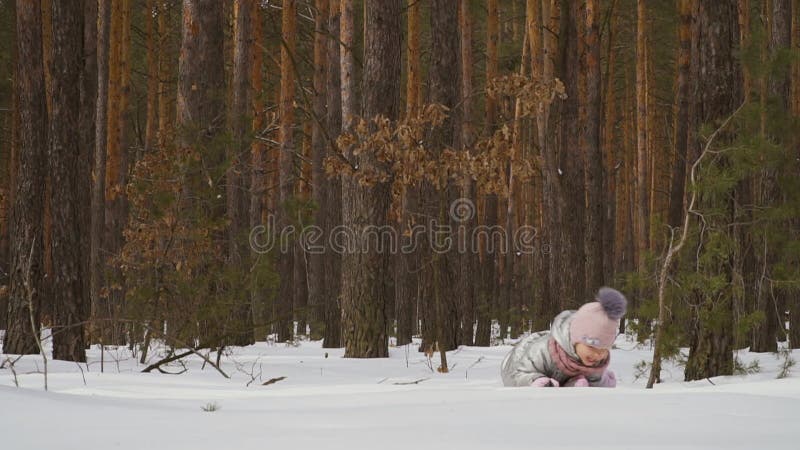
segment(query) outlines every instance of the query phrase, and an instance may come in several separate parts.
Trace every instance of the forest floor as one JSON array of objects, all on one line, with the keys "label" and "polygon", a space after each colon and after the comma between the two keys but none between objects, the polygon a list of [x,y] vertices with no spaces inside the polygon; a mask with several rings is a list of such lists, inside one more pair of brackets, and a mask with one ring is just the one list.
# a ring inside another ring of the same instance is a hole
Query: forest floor
[{"label": "forest floor", "polygon": [[[738,353],[743,364],[759,360],[760,373],[683,383],[683,368],[667,363],[663,373],[664,382],[652,390],[644,390],[645,379],[636,379],[637,363],[651,358],[651,352],[622,336],[613,351],[611,365],[620,383],[617,389],[555,388],[503,388],[499,373],[500,362],[510,347],[463,347],[448,354],[451,373],[438,374],[438,355],[431,361],[414,347],[391,347],[389,358],[371,360],[343,359],[343,349],[322,349],[319,342],[304,342],[298,346],[261,343],[245,348],[233,348],[221,361],[228,380],[197,357],[186,358],[185,367],[175,362],[164,369],[183,374],[139,373],[143,369],[125,348],[106,349],[102,374],[99,347],[89,350],[89,365],[50,360],[48,367],[49,392],[44,392],[41,356],[26,356],[15,363],[16,378],[7,366],[0,371],[0,448],[11,450],[40,449],[207,449],[222,450],[287,448],[314,449],[535,449],[752,449],[796,449],[800,440],[800,366],[787,378],[775,379],[783,361],[774,354]],[[279,377],[286,378],[265,386],[261,383]],[[800,350],[792,356],[800,361]]]}]

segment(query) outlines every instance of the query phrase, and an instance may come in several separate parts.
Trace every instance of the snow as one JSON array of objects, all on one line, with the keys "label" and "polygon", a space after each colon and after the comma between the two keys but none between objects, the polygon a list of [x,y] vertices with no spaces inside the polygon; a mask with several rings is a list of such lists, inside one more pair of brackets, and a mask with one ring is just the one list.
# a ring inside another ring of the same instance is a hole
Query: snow
[{"label": "snow", "polygon": [[[645,379],[634,380],[636,362],[650,359],[651,351],[623,338],[612,352],[612,366],[621,382],[619,388],[502,388],[498,365],[510,347],[463,347],[448,354],[451,374],[437,374],[438,354],[431,363],[413,347],[390,348],[390,358],[371,360],[343,359],[343,349],[322,349],[319,342],[303,342],[299,347],[262,343],[234,350],[223,359],[223,368],[232,378],[226,379],[196,357],[186,359],[188,372],[178,375],[140,372],[142,368],[125,348],[106,350],[104,372],[100,373],[99,348],[90,349],[88,366],[59,361],[49,363],[49,391],[44,393],[41,356],[25,356],[15,364],[20,388],[14,387],[14,377],[8,368],[0,370],[0,448],[14,450],[49,448],[68,449],[244,449],[297,448],[354,449],[580,449],[751,449],[796,449],[800,440],[800,376],[775,379],[781,361],[772,354],[740,353],[743,363],[759,359],[761,373],[684,383],[681,368],[666,364],[664,382],[653,390],[644,390]],[[265,387],[260,382],[282,376],[287,378]],[[184,368],[174,363],[166,369],[176,373]],[[219,408],[213,412],[202,411],[212,402]]]}]

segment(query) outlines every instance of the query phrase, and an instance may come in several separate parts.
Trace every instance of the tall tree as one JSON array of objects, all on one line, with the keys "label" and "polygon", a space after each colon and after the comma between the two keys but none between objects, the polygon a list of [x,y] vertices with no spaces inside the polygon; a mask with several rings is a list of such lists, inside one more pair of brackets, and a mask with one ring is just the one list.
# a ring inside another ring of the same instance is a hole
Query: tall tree
[{"label": "tall tree", "polygon": [[[266,114],[264,88],[263,64],[265,49],[264,17],[262,13],[260,1],[251,2],[253,34],[251,45],[250,83],[253,91],[251,97],[252,131],[257,137],[262,133],[266,125]],[[250,176],[249,221],[251,229],[263,224],[264,220],[266,184],[266,146],[258,139],[253,139],[250,146]],[[266,319],[266,292],[255,283],[251,295],[253,321],[257,326],[255,331],[257,340],[267,334]],[[260,265],[260,255],[252,255],[251,270]]]},{"label": "tall tree", "polygon": [[179,145],[187,147],[192,145],[194,136],[190,133],[200,130],[204,132],[203,136],[212,137],[221,131],[223,112],[223,85],[224,81],[222,61],[223,21],[221,3],[215,0],[183,0],[183,20],[178,74],[177,125],[184,128],[179,136]]},{"label": "tall tree", "polygon": [[[327,184],[327,180],[324,173],[323,163],[327,147],[323,133],[324,122],[327,116],[326,101],[327,62],[326,55],[328,38],[326,33],[329,14],[327,1],[316,0],[315,5],[316,9],[313,57],[314,57],[312,127],[311,145],[312,149],[312,197],[315,204],[314,217],[314,225],[324,228],[325,216],[324,206]],[[324,264],[325,254],[316,252],[308,255],[309,263],[308,271],[309,283],[309,302],[310,310],[309,319],[312,329],[312,333],[323,324],[324,296],[327,290],[325,282]]]},{"label": "tall tree", "polygon": [[[292,222],[291,203],[294,198],[296,181],[295,166],[294,118],[295,76],[294,63],[296,44],[296,22],[297,6],[295,0],[285,0],[283,4],[281,33],[282,39],[280,65],[281,63],[280,92],[280,120],[279,187],[278,230],[284,230]],[[278,301],[278,315],[277,319],[279,339],[286,340],[293,338],[293,307],[295,303],[295,264],[300,264],[295,259],[294,243],[290,242],[288,252],[281,254],[278,263],[279,268],[280,286]]]},{"label": "tall tree", "polygon": [[[556,106],[559,111],[558,135],[557,158],[556,178],[561,195],[555,199],[559,204],[556,214],[560,215],[560,226],[551,228],[558,231],[559,238],[557,244],[551,278],[556,281],[550,294],[559,299],[561,309],[575,308],[581,304],[586,297],[585,288],[585,274],[586,266],[584,258],[585,220],[584,216],[585,200],[584,176],[585,166],[579,145],[579,87],[580,57],[578,47],[578,27],[581,15],[578,0],[562,0],[560,12],[560,21],[558,62],[557,66],[559,77],[564,82],[567,98]],[[580,282],[572,282],[561,274],[570,273]]]},{"label": "tall tree", "polygon": [[17,60],[15,78],[15,87],[19,120],[17,151],[17,164],[11,166],[13,184],[11,185],[12,195],[10,230],[10,255],[11,259],[8,322],[3,347],[4,353],[27,354],[38,352],[37,338],[31,326],[39,326],[39,305],[41,301],[43,277],[43,237],[42,230],[44,207],[44,187],[42,182],[47,172],[47,132],[47,118],[42,47],[42,15],[40,2],[20,1],[16,8],[16,28]]},{"label": "tall tree", "polygon": [[[541,168],[542,178],[541,186],[543,235],[542,242],[546,242],[552,250],[542,262],[539,296],[535,325],[535,329],[544,329],[550,319],[560,307],[558,295],[558,284],[561,277],[558,266],[561,258],[558,241],[561,227],[560,200],[562,189],[559,180],[560,169],[555,144],[549,133],[551,108],[542,102],[537,108],[537,135],[540,156],[543,163]],[[556,40],[551,30],[558,28],[559,18],[556,0],[541,0],[542,63],[541,74],[543,83],[551,83],[555,75]]]},{"label": "tall tree", "polygon": [[[219,148],[219,138],[225,126],[224,92],[223,12],[222,3],[215,0],[183,0],[180,56],[178,60],[178,83],[176,109],[176,143],[179,150],[192,157],[181,173],[183,187],[182,214],[186,214],[190,223],[204,222],[221,223],[224,216],[225,199],[224,184],[219,182],[219,172],[224,162],[224,153]],[[219,330],[211,330],[207,322],[200,323],[202,340],[216,340],[221,336],[213,334]],[[214,261],[204,261],[203,273],[222,269],[213,266]],[[224,238],[215,229],[213,235],[208,237],[216,242],[224,242]],[[217,248],[218,253],[224,254],[224,248]]]},{"label": "tall tree", "polygon": [[[226,174],[226,189],[228,229],[228,263],[232,267],[238,267],[241,273],[248,273],[249,251],[246,238],[249,221],[249,169],[251,117],[251,100],[253,95],[251,83],[251,71],[253,47],[252,42],[252,24],[258,17],[253,17],[255,0],[235,0],[234,5],[234,36],[232,90],[231,105],[229,109],[228,124],[232,141],[227,151],[228,168]],[[234,289],[239,294],[234,300],[232,323],[234,327],[233,343],[237,345],[248,345],[254,343],[252,306],[249,293],[245,290]]]},{"label": "tall tree", "polygon": [[147,0],[144,17],[145,23],[146,43],[147,89],[145,135],[145,152],[156,148],[158,142],[157,138],[158,130],[158,99],[159,77],[159,40],[157,24],[161,12],[155,0]]},{"label": "tall tree", "polygon": [[621,153],[615,144],[617,116],[615,84],[615,73],[616,52],[613,46],[616,42],[618,30],[618,15],[616,7],[617,3],[613,2],[608,11],[609,19],[606,45],[607,61],[606,59],[605,89],[602,95],[604,103],[602,142],[602,150],[604,158],[604,167],[603,190],[605,194],[604,231],[604,258],[603,263],[605,280],[611,280],[615,272],[615,255],[618,244],[616,237],[618,190],[618,173],[617,160]]},{"label": "tall tree", "polygon": [[[108,307],[107,296],[101,296],[101,290],[104,284],[104,278],[105,258],[102,252],[105,233],[105,184],[107,149],[109,97],[109,62],[110,40],[111,2],[98,2],[96,58],[97,72],[97,91],[95,108],[96,125],[95,130],[94,157],[92,166],[91,207],[90,267],[91,275],[90,285],[91,295],[92,315],[93,319],[111,319]],[[96,326],[106,330],[109,323],[97,323]]]},{"label": "tall tree", "polygon": [[90,206],[89,179],[90,148],[82,147],[80,136],[74,132],[79,126],[81,103],[81,75],[84,61],[83,42],[84,12],[82,2],[52,2],[53,39],[52,53],[53,75],[53,99],[49,127],[49,148],[50,174],[53,185],[59,187],[52,190],[51,209],[54,223],[59,225],[52,228],[52,252],[54,275],[52,282],[54,297],[54,313],[55,331],[53,339],[53,357],[58,360],[85,361],[84,323],[88,318],[90,304],[89,291],[89,224],[85,212]]},{"label": "tall tree", "polygon": [[[394,262],[395,280],[395,315],[397,322],[396,338],[398,346],[410,344],[415,330],[414,319],[419,299],[420,288],[417,269],[420,259],[419,250],[412,252],[404,251],[397,255]],[[405,112],[407,116],[413,116],[419,113],[421,100],[421,73],[422,69],[420,40],[421,36],[420,24],[421,20],[421,2],[414,0],[407,0],[408,15],[407,24],[407,58],[406,71],[407,75],[406,84],[406,107]],[[398,216],[399,222],[400,235],[406,237],[413,226],[413,213],[416,209],[418,190],[417,186],[408,186],[403,194]],[[414,238],[409,235],[409,240]]]},{"label": "tall tree", "polygon": [[[482,275],[478,294],[476,310],[477,327],[475,344],[485,346],[490,345],[492,322],[492,306],[498,293],[496,277],[497,269],[497,255],[489,250],[493,247],[485,240],[480,243],[479,265]],[[498,76],[499,64],[498,52],[499,34],[499,15],[498,0],[488,0],[487,5],[486,46],[486,59],[485,76],[487,83]],[[486,195],[482,224],[491,227],[498,224],[498,200],[495,194]],[[485,120],[486,128],[484,134],[491,135],[495,130],[497,118],[497,100],[488,96],[485,102]]]},{"label": "tall tree", "polygon": [[[339,41],[340,23],[340,2],[333,2],[330,6],[328,22],[327,61],[326,93],[327,113],[326,121],[328,134],[332,137],[338,136],[342,130],[342,113],[341,50]],[[342,255],[334,250],[327,245],[324,262],[325,282],[326,290],[324,311],[325,323],[325,329],[323,347],[328,348],[337,348],[342,346],[341,314],[340,300],[341,290],[341,267]],[[333,228],[342,223],[342,185],[340,177],[332,177],[327,180],[327,188],[323,207],[325,211],[325,236],[331,237]],[[326,148],[334,147],[335,143],[331,141],[326,143]]]},{"label": "tall tree", "polygon": [[[131,7],[130,0],[123,0],[112,3],[110,30],[107,129],[107,146],[105,182],[105,235],[103,239],[103,253],[110,257],[118,254],[124,244],[123,231],[127,219],[128,209],[126,193],[125,189],[130,159],[127,133],[130,90],[130,53]],[[105,284],[109,288],[103,309],[105,314],[114,317],[122,304],[123,290],[120,270],[114,270]],[[114,327],[111,338],[117,343],[121,342],[122,336],[118,331],[118,327]]]},{"label": "tall tree", "polygon": [[646,64],[647,60],[647,8],[645,0],[637,0],[636,67],[636,101],[637,159],[636,196],[637,256],[641,270],[645,261],[644,254],[649,248],[649,179],[648,163],[649,159],[648,150],[647,120],[648,116],[647,105],[648,101]]},{"label": "tall tree", "polygon": [[686,163],[688,155],[689,121],[689,75],[691,51],[691,26],[692,16],[691,6],[692,0],[679,0],[678,4],[679,16],[679,48],[677,62],[678,67],[677,71],[674,127],[674,153],[668,222],[671,227],[677,227],[681,225],[683,217],[686,176]]},{"label": "tall tree", "polygon": [[[697,54],[693,56],[691,73],[693,86],[692,91],[693,106],[690,116],[690,128],[698,129],[701,125],[726,118],[732,114],[741,103],[741,68],[735,61],[739,37],[736,0],[717,1],[699,0],[693,33],[693,48],[697,48]],[[690,345],[690,352],[685,371],[685,380],[693,380],[732,373],[733,367],[732,347],[734,335],[732,306],[730,297],[723,294],[721,300],[714,295],[703,296],[699,317],[693,327]],[[692,138],[690,146],[690,163],[694,163],[701,153],[704,143],[701,138]]]},{"label": "tall tree", "polygon": [[[453,82],[450,75],[459,73],[458,57],[459,53],[458,18],[458,3],[448,0],[432,0],[431,5],[431,56],[429,76],[429,95],[431,103],[440,104],[454,112],[459,97],[458,84]],[[451,350],[457,348],[460,336],[459,312],[461,295],[457,294],[455,289],[459,283],[459,259],[457,253],[452,249],[442,255],[438,255],[428,259],[434,261],[433,271],[433,288],[426,297],[435,299],[436,337],[440,350]],[[430,206],[422,209],[430,212],[425,216],[437,218],[439,223],[449,223],[452,230],[462,225],[456,217],[444,217],[445,211],[449,211],[449,206],[458,200],[461,195],[461,186],[452,180],[448,180],[446,186],[439,186],[446,192],[437,193],[434,186],[424,186],[423,195]],[[441,126],[432,131],[429,140],[434,150],[440,152],[447,148],[453,148],[457,124],[452,115]],[[430,251],[434,248],[433,244],[425,251]]]},{"label": "tall tree", "polygon": [[[355,252],[345,252],[342,263],[342,313],[345,349],[345,357],[388,357],[386,313],[387,292],[383,284],[388,275],[388,257],[390,253],[379,241],[376,247],[360,248]],[[365,3],[365,34],[363,84],[363,103],[362,116],[370,119],[380,115],[390,120],[398,120],[400,105],[400,79],[402,38],[401,23],[402,0],[389,0],[381,3],[371,2]],[[387,225],[390,195],[388,184],[377,181],[371,186],[361,185],[355,178],[345,178],[343,182],[343,222],[353,235],[359,237],[359,247],[366,244],[368,230],[373,226],[380,230]],[[376,159],[374,154],[368,152],[357,155],[347,155],[352,166],[358,170],[370,170],[383,164]],[[346,7],[343,3],[342,34],[344,38]]]},{"label": "tall tree", "polygon": [[[473,84],[473,18],[469,0],[460,0],[459,5],[459,10],[461,86],[460,98],[461,110],[460,121],[461,119],[460,142],[462,151],[469,152],[474,144],[473,102],[472,98]],[[470,345],[474,343],[475,303],[476,289],[479,285],[474,281],[474,273],[477,269],[476,260],[477,255],[473,252],[471,241],[477,221],[477,214],[472,214],[458,229],[460,234],[459,239],[464,242],[468,251],[461,253],[459,265],[459,279],[457,290],[462,297],[462,306],[460,310],[461,334],[460,343]],[[471,178],[467,177],[460,183],[461,196],[476,204],[475,183]]]},{"label": "tall tree", "polygon": [[603,156],[601,150],[601,75],[600,64],[599,3],[595,0],[586,0],[583,13],[585,22],[585,32],[582,55],[585,80],[585,96],[582,100],[585,121],[581,128],[581,142],[587,165],[585,173],[587,202],[585,251],[586,257],[586,292],[596,292],[604,283],[603,256],[605,252],[603,235],[604,223],[603,204],[605,200],[603,194]]}]

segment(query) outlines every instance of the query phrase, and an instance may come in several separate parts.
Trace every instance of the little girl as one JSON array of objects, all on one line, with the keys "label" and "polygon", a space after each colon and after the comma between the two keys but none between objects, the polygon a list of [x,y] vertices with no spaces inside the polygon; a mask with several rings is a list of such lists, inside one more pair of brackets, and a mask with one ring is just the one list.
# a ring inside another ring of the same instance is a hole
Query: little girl
[{"label": "little girl", "polygon": [[607,368],[611,359],[609,351],[617,335],[621,317],[625,314],[627,301],[619,291],[605,287],[599,290],[595,301],[584,304],[580,309],[563,311],[554,320],[549,331],[535,333],[519,341],[503,361],[501,370],[504,386],[537,386],[616,387],[615,373]]}]

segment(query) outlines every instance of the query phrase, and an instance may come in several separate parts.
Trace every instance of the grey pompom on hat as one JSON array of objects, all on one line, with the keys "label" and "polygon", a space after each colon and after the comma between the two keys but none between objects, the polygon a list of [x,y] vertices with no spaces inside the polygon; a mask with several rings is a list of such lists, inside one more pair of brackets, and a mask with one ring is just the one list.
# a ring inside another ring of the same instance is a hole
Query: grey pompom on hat
[{"label": "grey pompom on hat", "polygon": [[596,299],[602,306],[609,318],[613,320],[619,320],[626,314],[627,301],[623,294],[615,289],[607,287],[601,287],[597,294]]}]

